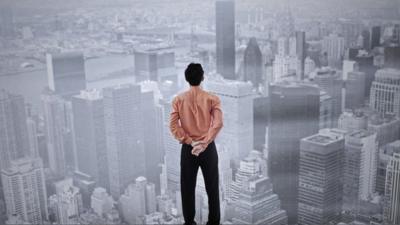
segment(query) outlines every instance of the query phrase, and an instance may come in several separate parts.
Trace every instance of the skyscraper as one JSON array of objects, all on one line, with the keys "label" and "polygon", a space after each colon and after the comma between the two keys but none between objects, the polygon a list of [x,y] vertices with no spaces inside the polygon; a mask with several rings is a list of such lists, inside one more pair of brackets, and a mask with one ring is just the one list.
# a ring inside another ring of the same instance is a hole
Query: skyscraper
[{"label": "skyscraper", "polygon": [[79,171],[91,176],[96,182],[97,186],[103,187],[109,190],[108,166],[107,153],[104,110],[103,98],[99,90],[87,90],[82,92],[78,95],[76,95],[71,98],[74,124],[74,135],[77,158],[77,166]]},{"label": "skyscraper", "polygon": [[378,160],[379,158],[377,176],[376,186],[376,190],[379,194],[384,195],[385,191],[387,168],[389,161],[395,152],[400,154],[400,139],[382,146],[379,150],[379,155]]},{"label": "skyscraper", "polygon": [[232,219],[233,224],[258,224],[281,225],[287,224],[287,215],[285,211],[281,209],[280,201],[278,195],[273,193],[272,184],[266,173],[266,161],[261,158],[261,152],[253,151],[245,158],[240,162],[240,166],[236,175],[236,180],[231,186],[237,191],[235,199],[233,202],[234,211],[234,215]]},{"label": "skyscraper", "polygon": [[343,188],[344,194],[344,204],[343,209],[353,216],[357,215],[360,209],[361,201],[368,201],[375,191],[377,166],[378,146],[376,138],[376,133],[364,130],[358,130],[347,134],[345,138],[345,151],[344,174],[344,184]]},{"label": "skyscraper", "polygon": [[244,52],[244,80],[246,81],[250,80],[252,83],[254,87],[258,87],[262,82],[263,69],[262,58],[262,54],[257,42],[258,41],[254,38],[250,38],[250,39],[246,48]]},{"label": "skyscraper", "polygon": [[371,35],[369,30],[364,30],[362,31],[363,43],[363,49],[369,51],[371,47]]},{"label": "skyscraper", "polygon": [[320,91],[317,87],[300,83],[295,83],[283,82],[271,85],[270,90],[269,124],[268,147],[269,155],[268,157],[269,175],[273,184],[274,192],[278,194],[282,202],[282,208],[287,211],[289,224],[297,224],[298,194],[298,171],[300,148],[300,139],[313,134],[317,133],[319,129]]},{"label": "skyscraper", "polygon": [[400,224],[400,209],[399,211],[400,203],[400,195],[399,197],[400,189],[400,153],[395,153],[390,159],[387,168],[386,180],[385,191],[384,216],[384,220],[385,224],[391,225]]},{"label": "skyscraper", "polygon": [[253,149],[253,100],[254,96],[251,83],[247,82],[229,80],[219,77],[215,77],[215,79],[210,79],[205,82],[205,89],[210,92],[220,97],[222,107],[224,110],[224,127],[217,137],[216,142],[228,148],[232,152],[231,158],[236,166],[239,162],[239,161],[248,155],[249,151]]},{"label": "skyscraper", "polygon": [[371,49],[375,49],[373,48],[380,46],[381,32],[381,27],[379,26],[374,26],[373,28],[372,26],[371,35]]},{"label": "skyscraper", "polygon": [[53,175],[63,177],[66,173],[68,168],[73,168],[75,165],[75,152],[73,143],[72,128],[73,124],[72,117],[72,108],[71,104],[60,96],[49,90],[44,90],[41,96],[41,100],[44,114],[45,130],[49,164],[50,169]]},{"label": "skyscraper", "polygon": [[42,162],[40,158],[21,158],[16,160],[11,161],[9,168],[3,169],[1,173],[3,189],[7,211],[7,216],[10,217],[16,215],[26,222],[34,224],[41,224],[48,218],[47,201],[47,195],[44,174]]},{"label": "skyscraper", "polygon": [[117,198],[121,195],[128,184],[134,181],[136,177],[141,176],[145,174],[145,158],[143,141],[143,137],[141,131],[142,127],[141,102],[141,89],[140,85],[136,85],[126,84],[103,89],[105,126],[106,130],[107,154],[109,172],[110,188],[110,192],[113,197]]},{"label": "skyscraper", "polygon": [[331,68],[327,67],[326,67],[316,71],[316,75],[314,78],[314,83],[315,83],[330,96],[332,97],[332,107],[333,125],[335,126],[336,122],[342,111],[342,93],[343,81],[341,78],[341,74]]},{"label": "skyscraper", "polygon": [[216,59],[217,73],[221,74],[224,78],[234,80],[236,79],[235,62],[235,5],[233,0],[217,0],[215,4],[216,14],[215,18],[216,22]]},{"label": "skyscraper", "polygon": [[180,190],[180,164],[179,166],[180,158],[180,153],[181,147],[179,143],[171,134],[169,128],[169,124],[170,114],[172,109],[170,101],[164,101],[161,103],[162,107],[163,118],[163,138],[165,154],[164,158],[166,177],[166,184],[160,184],[162,185],[161,189],[167,187],[167,190],[173,193]]},{"label": "skyscraper", "polygon": [[6,168],[10,165],[10,161],[21,157],[29,155],[29,141],[27,125],[27,119],[25,111],[25,103],[23,98],[21,95],[17,95],[10,93],[1,88],[0,93],[0,144],[0,168]]},{"label": "skyscraper", "polygon": [[300,73],[299,80],[303,80],[304,78],[305,61],[306,55],[306,50],[307,52],[306,45],[306,41],[305,32],[303,31],[296,31],[296,52],[297,56],[300,61]]},{"label": "skyscraper", "polygon": [[46,56],[47,69],[48,79],[48,83],[49,89],[62,96],[68,97],[74,94],[79,94],[79,91],[86,89],[86,81],[85,66],[84,57],[83,53],[77,52],[70,52],[66,53],[47,53]]},{"label": "skyscraper", "polygon": [[300,145],[299,181],[299,224],[316,225],[327,224],[340,221],[341,216],[343,189],[343,179],[342,181],[343,171],[344,136],[329,132],[329,130],[323,134],[316,134],[302,139]]},{"label": "skyscraper", "polygon": [[337,65],[338,62],[340,62],[344,55],[345,45],[345,41],[344,37],[342,37],[336,34],[330,34],[330,35],[323,38],[322,43],[322,50],[327,53],[328,59],[328,64],[333,67]]},{"label": "skyscraper", "polygon": [[348,73],[348,76],[346,81],[345,82],[345,97],[344,95],[345,102],[344,107],[347,109],[355,109],[360,108],[364,105],[365,97],[365,73],[357,71],[353,71]]},{"label": "skyscraper", "polygon": [[377,71],[375,75],[375,82],[374,80],[371,87],[370,98],[370,108],[371,108],[379,113],[383,116],[387,114],[394,115],[400,118],[400,70],[396,69],[389,68],[385,68]]}]

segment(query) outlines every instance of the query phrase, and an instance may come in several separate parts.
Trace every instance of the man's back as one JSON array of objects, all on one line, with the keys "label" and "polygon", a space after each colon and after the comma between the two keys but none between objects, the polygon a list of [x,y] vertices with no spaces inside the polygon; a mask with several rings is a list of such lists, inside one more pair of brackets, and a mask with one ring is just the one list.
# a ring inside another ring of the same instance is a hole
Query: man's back
[{"label": "man's back", "polygon": [[[217,134],[223,125],[222,120],[222,114],[221,105],[219,97],[204,90],[199,86],[190,86],[189,90],[179,94],[174,99],[172,103],[172,109],[170,121],[170,128],[173,135],[182,143],[190,144],[193,141],[203,141],[207,144],[214,140]],[[180,125],[177,121],[180,120]]]}]

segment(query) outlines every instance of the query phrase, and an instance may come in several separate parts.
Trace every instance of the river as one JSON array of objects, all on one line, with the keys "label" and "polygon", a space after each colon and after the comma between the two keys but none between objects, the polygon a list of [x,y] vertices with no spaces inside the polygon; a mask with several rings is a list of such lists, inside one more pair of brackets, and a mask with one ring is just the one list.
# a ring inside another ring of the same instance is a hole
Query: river
[{"label": "river", "polygon": [[[26,103],[31,103],[34,111],[39,112],[41,111],[40,106],[40,95],[42,91],[47,85],[47,71],[44,67],[43,69],[26,72],[17,73],[12,75],[0,75],[0,89],[4,88],[11,93],[23,95]],[[87,86],[89,88],[103,87],[102,86],[122,83],[133,82],[134,77],[120,77],[112,79],[93,81],[108,74],[129,68],[134,67],[134,57],[131,55],[112,55],[104,57],[90,59],[85,61],[85,65],[86,77],[88,81]]]}]

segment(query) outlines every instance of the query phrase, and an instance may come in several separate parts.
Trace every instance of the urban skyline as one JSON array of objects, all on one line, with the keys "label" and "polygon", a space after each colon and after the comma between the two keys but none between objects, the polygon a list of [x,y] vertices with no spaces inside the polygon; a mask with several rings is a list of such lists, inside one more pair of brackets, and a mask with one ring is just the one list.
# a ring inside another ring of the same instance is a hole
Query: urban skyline
[{"label": "urban skyline", "polygon": [[[14,1],[4,0],[0,4],[0,224],[183,224],[180,184],[180,144],[171,134],[168,127],[173,97],[189,88],[183,71],[190,62],[201,63],[206,73],[201,88],[219,97],[224,115],[224,127],[215,139],[219,157],[221,224],[322,225],[399,225],[400,219],[400,1],[344,0],[301,0],[297,1],[259,0],[179,0],[134,0],[59,1],[41,0]],[[208,203],[203,178],[199,171],[196,188],[196,222],[201,225],[207,221]]]}]

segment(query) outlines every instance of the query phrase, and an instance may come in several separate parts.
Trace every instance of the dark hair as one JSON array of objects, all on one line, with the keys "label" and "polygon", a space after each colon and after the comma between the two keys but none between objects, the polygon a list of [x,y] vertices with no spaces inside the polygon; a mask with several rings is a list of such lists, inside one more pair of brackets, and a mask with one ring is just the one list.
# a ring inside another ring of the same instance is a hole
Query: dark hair
[{"label": "dark hair", "polygon": [[202,67],[201,64],[197,63],[190,63],[187,67],[185,71],[185,78],[188,83],[192,86],[199,86],[203,78],[204,72]]}]

